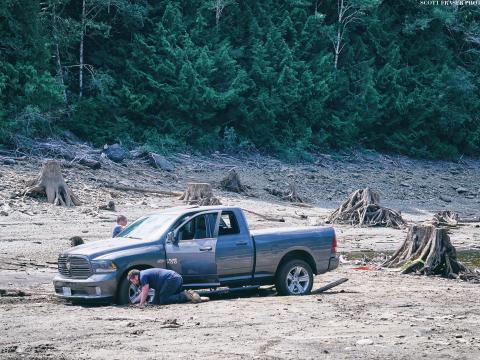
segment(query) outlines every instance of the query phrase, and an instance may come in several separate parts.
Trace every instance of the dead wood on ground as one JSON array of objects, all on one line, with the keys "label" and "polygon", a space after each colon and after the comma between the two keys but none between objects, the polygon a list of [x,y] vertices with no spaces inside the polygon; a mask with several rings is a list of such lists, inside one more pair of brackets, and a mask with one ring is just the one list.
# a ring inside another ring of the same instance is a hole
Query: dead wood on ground
[{"label": "dead wood on ground", "polygon": [[207,183],[188,183],[187,188],[184,193],[180,196],[179,200],[182,200],[188,204],[195,204],[200,206],[217,205],[221,205],[220,200],[214,196],[211,184]]},{"label": "dead wood on ground", "polygon": [[242,184],[239,176],[235,169],[230,169],[226,175],[220,182],[221,188],[224,190],[239,193],[244,192],[247,188]]},{"label": "dead wood on ground", "polygon": [[279,197],[283,200],[289,201],[294,203],[298,205],[304,203],[304,199],[298,194],[297,187],[293,184],[289,184],[288,189],[286,190],[282,190],[274,188],[265,188],[266,191],[272,195]]},{"label": "dead wood on ground", "polygon": [[435,226],[439,227],[444,226],[450,227],[454,227],[458,226],[459,214],[448,210],[444,210],[446,211],[440,211],[436,213],[433,217],[433,219],[429,222]]},{"label": "dead wood on ground", "polygon": [[122,191],[130,191],[146,193],[154,193],[163,195],[168,196],[178,196],[182,195],[182,194],[178,192],[166,191],[156,189],[139,187],[130,186],[113,184],[114,183],[107,183],[103,185],[105,187],[114,189]]},{"label": "dead wood on ground", "polygon": [[31,196],[41,194],[46,194],[48,202],[56,205],[69,206],[80,205],[80,201],[76,197],[66,183],[61,172],[60,166],[58,162],[53,160],[45,161],[38,177],[30,182],[28,188],[24,191],[24,195]]},{"label": "dead wood on ground", "polygon": [[465,266],[457,260],[456,251],[455,247],[451,244],[450,239],[445,228],[438,228],[432,225],[412,225],[409,229],[406,239],[400,247],[389,260],[385,261],[381,266],[389,268],[401,268],[403,274],[414,273],[426,275],[439,275],[450,278],[458,278],[480,282],[480,273]]},{"label": "dead wood on ground", "polygon": [[250,210],[245,209],[241,209],[245,212],[250,213],[268,221],[281,222],[285,222],[285,219],[283,218],[279,218],[271,216],[258,213]]},{"label": "dead wood on ground", "polygon": [[379,205],[380,197],[378,193],[368,188],[357,190],[350,194],[348,198],[327,218],[327,223],[345,223],[354,225],[379,226],[399,228],[405,225],[406,223],[399,212],[383,207]]}]

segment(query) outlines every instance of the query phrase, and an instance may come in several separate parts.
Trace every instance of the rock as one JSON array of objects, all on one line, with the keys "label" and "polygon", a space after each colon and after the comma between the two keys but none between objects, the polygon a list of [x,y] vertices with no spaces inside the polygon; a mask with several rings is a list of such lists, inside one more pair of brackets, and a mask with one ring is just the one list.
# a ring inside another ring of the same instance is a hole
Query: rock
[{"label": "rock", "polygon": [[439,199],[445,202],[449,203],[453,200],[451,198],[443,195],[441,195],[440,194]]},{"label": "rock", "polygon": [[357,345],[373,345],[373,343],[374,343],[372,339],[361,339],[356,342]]},{"label": "rock", "polygon": [[115,211],[115,205],[114,201],[110,200],[107,204],[99,206],[99,210],[102,210]]},{"label": "rock", "polygon": [[122,147],[118,144],[114,144],[109,146],[107,145],[104,146],[104,154],[111,160],[115,162],[119,163],[126,159],[128,155],[127,151]]},{"label": "rock", "polygon": [[460,187],[456,189],[457,193],[460,194],[468,192],[468,190],[466,188]]},{"label": "rock", "polygon": [[80,160],[79,161],[80,164],[88,167],[94,170],[100,169],[101,168],[101,164],[99,161],[92,159],[84,158]]},{"label": "rock", "polygon": [[7,216],[10,214],[8,212],[4,210],[0,210],[0,216]]},{"label": "rock", "polygon": [[3,164],[6,165],[15,165],[17,163],[14,159],[6,158],[4,159],[3,160]]},{"label": "rock", "polygon": [[409,188],[411,187],[411,185],[407,183],[403,182],[399,184],[401,185],[401,186]]},{"label": "rock", "polygon": [[163,156],[152,152],[151,154],[150,152],[148,158],[151,165],[166,171],[173,171],[174,169],[174,165]]}]

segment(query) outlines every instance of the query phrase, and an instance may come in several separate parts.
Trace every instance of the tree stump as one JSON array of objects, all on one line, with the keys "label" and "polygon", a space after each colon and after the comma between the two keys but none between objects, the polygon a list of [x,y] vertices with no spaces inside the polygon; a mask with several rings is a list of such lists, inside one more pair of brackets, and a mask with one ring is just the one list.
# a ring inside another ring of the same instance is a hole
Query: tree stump
[{"label": "tree stump", "polygon": [[378,193],[368,188],[353,191],[349,196],[327,219],[327,223],[347,223],[356,225],[377,226],[381,226],[399,228],[406,224],[400,213],[390,209],[379,206],[380,197]]},{"label": "tree stump", "polygon": [[456,259],[456,250],[451,243],[446,229],[442,228],[437,228],[432,225],[412,225],[409,229],[406,239],[397,251],[393,255],[390,259],[383,263],[382,266],[390,268],[401,267],[403,275],[414,272],[425,275],[439,275],[450,278],[475,279],[480,281],[480,274],[466,267]]},{"label": "tree stump", "polygon": [[53,160],[45,161],[38,177],[29,183],[29,187],[24,191],[24,195],[46,194],[48,202],[56,205],[69,206],[80,205],[80,201],[76,197],[65,182],[60,167],[59,163]]},{"label": "tree stump", "polygon": [[220,200],[213,195],[212,186],[208,183],[188,183],[185,191],[179,199],[182,200],[188,204],[196,204],[202,206],[215,205],[219,205],[221,204]]},{"label": "tree stump", "polygon": [[292,202],[299,203],[303,203],[304,201],[302,197],[297,193],[297,189],[295,185],[290,183],[288,191],[285,197],[284,198],[289,201]]},{"label": "tree stump", "polygon": [[238,174],[235,169],[230,169],[227,174],[220,182],[222,189],[233,192],[240,193],[245,191],[245,187],[241,184],[240,178]]},{"label": "tree stump", "polygon": [[454,227],[458,226],[458,221],[459,217],[458,213],[453,212],[448,210],[443,210],[445,211],[440,211],[435,214],[431,223],[436,226],[439,227],[441,226]]}]

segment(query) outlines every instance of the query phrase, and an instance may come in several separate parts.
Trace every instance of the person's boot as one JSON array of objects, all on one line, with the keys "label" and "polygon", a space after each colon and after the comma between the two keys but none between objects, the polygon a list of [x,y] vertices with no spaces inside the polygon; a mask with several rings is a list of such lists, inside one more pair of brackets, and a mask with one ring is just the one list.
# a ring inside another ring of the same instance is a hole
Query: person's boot
[{"label": "person's boot", "polygon": [[208,297],[200,297],[202,303],[203,302],[207,302],[211,299]]}]

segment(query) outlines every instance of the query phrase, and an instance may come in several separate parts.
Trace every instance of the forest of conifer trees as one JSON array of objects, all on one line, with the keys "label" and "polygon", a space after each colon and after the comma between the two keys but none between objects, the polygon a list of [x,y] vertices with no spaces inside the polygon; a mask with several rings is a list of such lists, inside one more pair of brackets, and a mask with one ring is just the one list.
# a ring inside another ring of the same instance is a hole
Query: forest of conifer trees
[{"label": "forest of conifer trees", "polygon": [[34,138],[59,137],[74,138],[100,145],[119,141],[126,146],[141,144],[161,152],[189,149],[204,151],[261,151],[289,159],[305,158],[311,152],[356,148],[363,148],[424,158],[453,158],[463,155],[479,157],[480,151],[480,6],[432,6],[418,0],[261,0],[2,0],[0,4],[0,144],[4,147],[14,146],[16,136]]}]

